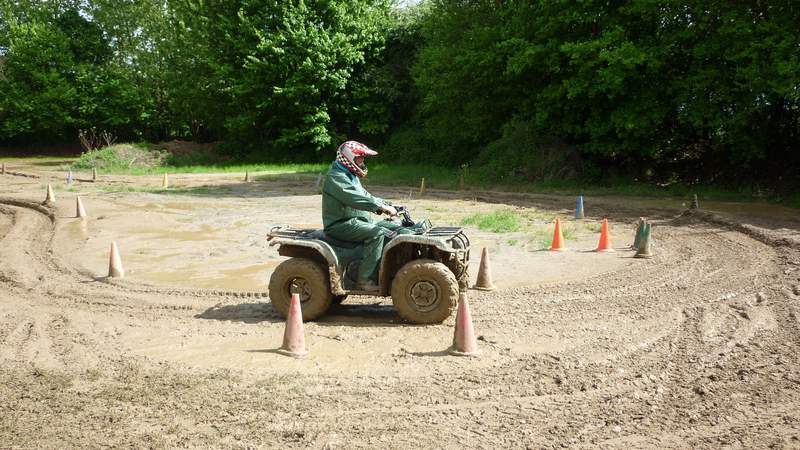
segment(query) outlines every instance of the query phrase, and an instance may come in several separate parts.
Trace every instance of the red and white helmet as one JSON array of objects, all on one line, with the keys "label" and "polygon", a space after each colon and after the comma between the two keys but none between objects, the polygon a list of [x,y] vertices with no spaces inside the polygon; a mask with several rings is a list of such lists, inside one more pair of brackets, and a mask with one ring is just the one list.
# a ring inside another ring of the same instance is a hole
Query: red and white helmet
[{"label": "red and white helmet", "polygon": [[358,165],[356,162],[356,158],[377,155],[378,153],[360,142],[354,141],[346,141],[338,147],[336,160],[346,167],[350,172],[359,177],[362,177],[366,175],[368,170],[365,161]]}]

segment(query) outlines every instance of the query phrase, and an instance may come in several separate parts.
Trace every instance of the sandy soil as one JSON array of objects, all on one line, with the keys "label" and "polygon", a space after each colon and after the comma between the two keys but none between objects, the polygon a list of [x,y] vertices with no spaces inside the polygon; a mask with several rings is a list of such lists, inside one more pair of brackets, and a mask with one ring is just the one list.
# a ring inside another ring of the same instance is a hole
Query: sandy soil
[{"label": "sandy soil", "polygon": [[[793,210],[760,205],[706,204],[701,212],[686,214],[678,201],[602,197],[585,199],[589,223],[609,216],[616,253],[591,253],[598,240],[591,227],[569,221],[576,231],[568,252],[558,254],[509,243],[525,237],[467,229],[475,248],[490,247],[497,292],[468,291],[482,355],[476,359],[447,356],[454,318],[432,327],[400,322],[387,298],[353,297],[318,322],[305,324],[310,356],[298,361],[277,354],[284,326],[269,304],[266,281],[272,268],[282,260],[263,238],[272,225],[318,226],[319,200],[310,177],[262,177],[247,185],[236,175],[177,175],[170,179],[177,192],[103,192],[121,185],[133,190],[160,185],[160,177],[103,177],[96,183],[78,182],[67,191],[59,175],[45,167],[23,166],[0,178],[0,448],[108,447],[337,448],[645,448],[800,448],[800,220]],[[375,193],[409,204],[419,216],[429,216],[437,223],[458,223],[468,213],[510,207],[535,217],[556,213],[568,218],[573,198],[488,192],[431,192],[423,198],[408,198],[408,191],[374,188]],[[641,215],[654,221],[654,259],[637,261],[624,247],[633,239],[632,224]],[[108,244],[118,242],[127,274],[124,280],[107,280]],[[47,181],[61,187],[55,207],[40,207]],[[75,220],[75,196],[81,194],[90,218]],[[473,251],[473,279],[479,251]]]}]

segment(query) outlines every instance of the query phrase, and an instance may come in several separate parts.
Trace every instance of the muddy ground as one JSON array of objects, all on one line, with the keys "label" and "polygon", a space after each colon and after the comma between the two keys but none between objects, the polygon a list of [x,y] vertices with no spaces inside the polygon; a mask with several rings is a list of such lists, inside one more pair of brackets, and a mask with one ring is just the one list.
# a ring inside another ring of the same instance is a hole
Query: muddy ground
[{"label": "muddy ground", "polygon": [[[482,354],[477,359],[448,356],[454,318],[433,326],[406,325],[396,315],[388,298],[353,297],[319,321],[305,325],[309,356],[299,361],[277,354],[284,326],[269,304],[266,282],[272,268],[282,260],[263,238],[272,225],[318,226],[320,219],[313,175],[256,175],[256,182],[242,183],[242,174],[171,176],[171,191],[159,192],[161,177],[101,176],[96,183],[77,181],[69,188],[53,166],[19,163],[0,179],[0,448],[128,447],[309,448],[800,448],[800,219],[794,210],[755,204],[701,204],[703,211],[687,215],[681,201],[605,197],[585,199],[588,218],[582,223],[569,219],[574,198],[490,192],[430,192],[421,198],[405,189],[372,188],[375,193],[405,203],[437,223],[457,223],[469,213],[512,208],[544,228],[555,213],[566,219],[573,233],[567,253],[550,253],[529,236],[467,229],[474,245],[472,272],[474,279],[480,247],[490,248],[496,292],[469,291],[472,315]],[[642,215],[653,222],[654,259],[638,260],[625,248],[633,239],[632,225]],[[610,220],[615,253],[595,254],[597,221],[606,215]],[[118,242],[127,274],[123,281],[106,279],[110,241]],[[40,207],[48,181],[57,187],[55,207]],[[90,218],[75,220],[75,195],[81,194]]]}]

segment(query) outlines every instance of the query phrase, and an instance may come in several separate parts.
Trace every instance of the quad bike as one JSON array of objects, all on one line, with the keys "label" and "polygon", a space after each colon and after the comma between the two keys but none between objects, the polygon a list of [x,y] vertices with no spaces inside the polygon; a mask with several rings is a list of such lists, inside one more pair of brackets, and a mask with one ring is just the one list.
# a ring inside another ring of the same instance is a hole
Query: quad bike
[{"label": "quad bike", "polygon": [[427,220],[415,223],[406,207],[398,207],[398,216],[402,218],[402,226],[407,234],[400,233],[385,242],[379,266],[378,283],[379,291],[360,291],[355,289],[358,270],[363,248],[361,243],[339,241],[326,235],[323,230],[297,229],[281,226],[271,228],[267,238],[272,246],[278,246],[279,255],[292,257],[276,267],[269,281],[269,295],[274,308],[285,317],[288,311],[292,292],[300,295],[303,320],[312,320],[324,315],[333,303],[341,303],[349,295],[390,296],[400,317],[412,323],[439,323],[448,318],[457,304],[460,290],[467,289],[470,242],[460,227],[432,227]]}]

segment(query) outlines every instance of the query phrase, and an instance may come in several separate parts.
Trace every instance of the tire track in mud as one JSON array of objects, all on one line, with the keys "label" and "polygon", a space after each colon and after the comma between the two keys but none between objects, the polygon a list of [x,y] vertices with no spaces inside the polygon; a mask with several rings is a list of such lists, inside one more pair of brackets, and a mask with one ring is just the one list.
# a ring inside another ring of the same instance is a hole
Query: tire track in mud
[{"label": "tire track in mud", "polygon": [[[257,381],[237,381],[238,374],[192,380],[206,395],[176,399],[170,393],[146,396],[146,408],[133,401],[134,410],[146,411],[151,425],[169,423],[176,407],[188,425],[182,442],[200,446],[217,443],[220,436],[191,425],[195,420],[213,424],[227,435],[243,436],[242,445],[321,446],[336,442],[355,448],[382,446],[409,448],[434,439],[443,447],[462,445],[493,447],[627,446],[631,443],[688,442],[691,447],[717,447],[729,441],[763,447],[775,442],[772,429],[796,434],[798,409],[797,348],[800,330],[791,297],[778,295],[788,282],[776,260],[776,251],[797,258],[794,248],[773,248],[718,223],[707,224],[700,218],[657,225],[656,258],[580,281],[474,294],[473,316],[477,334],[498,335],[497,342],[481,342],[490,364],[474,365],[470,361],[403,354],[396,361],[378,360],[395,366],[398,374],[391,379],[303,374],[268,379],[278,387],[263,388]],[[0,212],[14,211],[16,224],[9,230],[17,238],[27,236],[21,244],[0,239],[0,254],[20,263],[33,254],[31,271],[46,278],[12,284],[5,264],[0,262],[0,287],[7,288],[21,305],[1,321],[15,324],[7,334],[0,327],[1,351],[24,364],[33,348],[47,348],[56,364],[95,368],[101,363],[120,373],[147,371],[164,361],[144,361],[127,355],[122,363],[113,327],[92,323],[110,313],[131,318],[132,325],[145,328],[166,316],[187,320],[186,308],[193,308],[199,298],[220,302],[261,297],[198,290],[162,289],[114,280],[99,282],[62,265],[50,250],[54,232],[53,218],[38,220],[36,215],[0,205]],[[543,330],[576,345],[538,353],[506,348],[513,337],[519,342],[540,340]],[[125,382],[138,392],[166,390],[137,375]],[[141,435],[116,433],[106,439],[141,442]],[[194,372],[183,367],[167,365],[177,378]],[[403,374],[405,368],[431,367],[428,372]],[[97,352],[99,362],[81,358],[83,352]],[[233,400],[222,401],[212,393],[226,391]],[[275,400],[267,412],[260,396]],[[770,292],[767,300],[756,300],[760,291]],[[69,315],[58,312],[63,306],[77,311]],[[380,440],[388,433],[393,441]]]},{"label": "tire track in mud", "polygon": [[[534,377],[556,379],[555,383],[536,387],[531,385],[530,378],[520,377],[520,363],[501,369],[494,368],[491,378],[494,384],[510,387],[502,400],[466,400],[444,406],[426,407],[410,407],[403,411],[384,402],[372,408],[351,411],[356,414],[371,414],[376,417],[413,416],[422,415],[417,422],[442,423],[456,411],[471,415],[489,412],[489,423],[503,423],[502,416],[515,416],[540,422],[550,439],[538,442],[547,447],[576,444],[575,435],[593,443],[613,442],[620,433],[631,433],[629,423],[647,421],[634,432],[658,436],[665,428],[674,430],[678,437],[697,439],[696,427],[681,424],[682,418],[673,414],[661,414],[659,410],[672,410],[693,402],[684,395],[687,390],[697,395],[690,383],[695,379],[697,356],[704,354],[701,320],[703,308],[752,293],[770,256],[759,257],[755,248],[748,261],[729,248],[733,245],[727,237],[718,237],[693,254],[717,254],[714,258],[686,257],[683,261],[693,265],[687,268],[675,263],[671,271],[645,287],[650,290],[649,295],[642,296],[635,293],[633,287],[613,288],[617,279],[603,285],[589,281],[588,285],[600,292],[630,293],[628,297],[614,299],[615,303],[632,302],[640,307],[648,307],[640,300],[667,301],[667,306],[681,311],[683,318],[674,331],[646,348],[624,356],[617,366],[626,370],[621,373],[609,373],[606,364],[572,366],[576,358],[576,354],[568,354],[560,358],[561,363],[539,368]],[[778,420],[778,415],[767,415],[760,422],[757,416],[742,414],[734,407],[720,411],[730,414],[737,427],[746,428],[756,424],[771,424]],[[507,290],[490,296],[497,307],[519,306],[522,302],[499,302],[497,298],[509,294]],[[484,437],[503,433],[503,428],[490,429],[477,427],[477,435]],[[734,283],[722,284],[718,282],[702,287],[722,275],[726,282],[743,273],[747,275]],[[703,288],[686,299],[681,299],[683,290],[698,284]],[[581,295],[578,300],[587,300],[573,308],[573,318],[576,310],[591,309],[591,302]],[[587,426],[584,417],[606,417],[597,424]],[[401,426],[399,431],[413,436],[416,430],[412,427]],[[560,289],[553,285],[543,296],[558,295]],[[516,295],[536,294],[528,289],[520,289],[510,293]],[[519,405],[534,402],[538,407],[515,410]],[[482,439],[477,441],[487,445],[496,444],[499,439]],[[541,396],[532,396],[524,390],[542,389]],[[426,393],[435,397],[447,397],[446,392],[430,392]],[[473,313],[488,325],[487,314]],[[571,320],[562,314],[570,309],[562,309],[557,315],[563,320]],[[583,382],[596,383],[592,387],[577,386]],[[550,420],[543,420],[541,410],[547,411]],[[585,287],[581,286],[568,292],[575,301],[574,291]],[[724,312],[729,308],[727,303],[719,306]],[[444,431],[440,428],[432,427],[436,434]],[[704,267],[716,267],[706,274]],[[717,445],[699,440],[697,444]],[[395,398],[400,404],[409,399]],[[525,413],[524,409],[531,409],[537,413]],[[590,391],[590,396],[575,393]],[[732,289],[738,295],[728,296]],[[560,422],[549,427],[549,422]],[[380,426],[370,431],[379,432]]]},{"label": "tire track in mud", "polygon": [[[647,354],[651,359],[644,364],[638,364],[641,359],[638,354],[630,354],[622,364],[627,370],[653,370],[653,359],[667,361],[667,365],[655,379],[659,380],[653,396],[660,400],[650,407],[674,408],[678,405],[687,402],[684,395],[671,396],[673,391],[684,392],[688,383],[697,378],[693,375],[695,371],[696,355],[704,355],[703,339],[700,326],[701,313],[706,304],[745,295],[758,285],[759,273],[768,262],[769,257],[756,258],[756,265],[748,261],[743,264],[723,265],[723,261],[739,261],[738,257],[732,259],[723,251],[731,246],[729,240],[723,238],[706,248],[707,251],[722,250],[723,255],[708,261],[695,262],[690,271],[678,266],[683,274],[692,273],[693,277],[686,276],[676,277],[670,274],[663,276],[664,280],[678,278],[681,282],[691,280],[694,284],[708,282],[723,272],[730,277],[741,274],[746,265],[752,269],[751,274],[742,280],[724,285],[715,284],[694,298],[683,301],[673,301],[675,308],[679,308],[684,316],[679,328],[655,345],[651,345],[649,350],[643,350],[638,353]],[[616,397],[623,386],[630,385],[632,390],[648,384],[647,382],[629,382],[625,375],[613,376],[598,388],[598,396]],[[675,292],[663,288],[670,287],[671,283],[665,283],[660,280],[650,284],[649,288],[655,288],[664,294],[658,300],[668,299]],[[629,407],[633,413],[631,417],[659,416],[646,409]],[[676,417],[662,417],[657,428],[676,421]],[[496,380],[499,374],[495,373],[495,379],[499,384],[514,386],[518,384],[512,380]],[[604,439],[611,439],[615,431],[612,430],[599,438],[601,443]],[[580,378],[593,370],[583,370],[582,373],[573,373],[569,376]],[[702,272],[705,266],[718,267],[707,275]],[[739,294],[732,297],[727,294],[721,297],[717,294],[732,290]],[[603,286],[594,286],[601,292],[614,291]],[[777,416],[768,416],[766,422],[775,421]],[[574,417],[577,407],[571,410],[568,414]],[[615,299],[615,303],[624,303],[626,299]],[[599,405],[595,404],[590,409],[602,409]],[[571,430],[569,434],[576,432],[581,436],[580,430]],[[616,292],[625,292],[631,289],[623,288]],[[594,368],[594,371],[602,373],[602,368]],[[757,252],[748,256],[758,256]],[[565,318],[561,309],[561,319]],[[726,282],[733,279],[725,277]],[[728,305],[721,305],[725,310]],[[524,289],[518,292],[527,293]],[[551,290],[547,294],[555,294]],[[470,406],[462,406],[468,410]],[[570,444],[568,440],[562,444]],[[784,337],[780,333],[778,338]],[[749,416],[748,421],[754,419]]]}]

